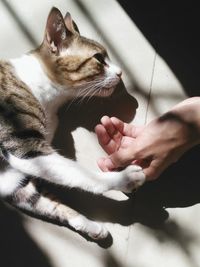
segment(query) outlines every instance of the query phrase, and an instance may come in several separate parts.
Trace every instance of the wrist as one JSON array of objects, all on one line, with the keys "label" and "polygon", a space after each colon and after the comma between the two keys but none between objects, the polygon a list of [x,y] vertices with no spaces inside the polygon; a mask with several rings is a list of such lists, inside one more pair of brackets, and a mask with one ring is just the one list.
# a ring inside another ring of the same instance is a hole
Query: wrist
[{"label": "wrist", "polygon": [[200,143],[200,97],[193,97],[185,100],[176,106],[168,112],[161,117],[166,118],[164,117],[169,118],[176,123],[181,125],[182,130],[182,134],[186,136],[187,146],[191,147]]}]

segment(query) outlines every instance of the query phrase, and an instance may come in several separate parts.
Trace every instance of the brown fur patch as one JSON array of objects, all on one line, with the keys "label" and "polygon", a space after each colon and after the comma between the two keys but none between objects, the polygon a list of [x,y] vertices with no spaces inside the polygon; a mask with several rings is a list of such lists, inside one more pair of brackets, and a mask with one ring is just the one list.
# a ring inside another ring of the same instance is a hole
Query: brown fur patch
[{"label": "brown fur patch", "polygon": [[[35,51],[37,56],[41,62],[48,76],[52,81],[67,87],[67,88],[71,87],[73,88],[81,82],[94,80],[95,77],[100,76],[104,73],[104,66],[93,57],[95,53],[100,53],[104,55],[107,55],[105,48],[98,43],[94,41],[78,35],[70,36],[70,42],[64,43],[61,49],[60,55],[56,55],[50,52],[48,46],[44,40],[43,44]],[[65,52],[68,48],[69,53]]]},{"label": "brown fur patch", "polygon": [[51,150],[49,146],[45,140],[45,131],[46,123],[45,114],[43,109],[37,99],[33,95],[27,86],[21,81],[15,75],[13,67],[8,62],[0,61],[0,146],[16,155],[21,157],[31,155],[35,155],[39,153],[49,153]]}]

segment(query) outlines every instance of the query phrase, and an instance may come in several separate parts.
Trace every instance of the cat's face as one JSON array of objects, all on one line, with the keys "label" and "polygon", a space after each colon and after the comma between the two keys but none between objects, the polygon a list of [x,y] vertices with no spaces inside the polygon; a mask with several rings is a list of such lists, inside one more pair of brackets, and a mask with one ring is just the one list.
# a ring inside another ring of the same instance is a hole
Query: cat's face
[{"label": "cat's face", "polygon": [[80,96],[89,96],[93,95],[106,96],[110,95],[113,91],[115,87],[119,82],[122,74],[120,68],[111,63],[104,47],[98,43],[92,40],[90,40],[81,36],[76,25],[71,18],[69,13],[63,18],[60,12],[55,8],[53,8],[50,13],[47,22],[44,42],[39,49],[39,54],[43,61],[48,74],[52,81],[60,85],[68,90],[72,90],[76,94]]}]

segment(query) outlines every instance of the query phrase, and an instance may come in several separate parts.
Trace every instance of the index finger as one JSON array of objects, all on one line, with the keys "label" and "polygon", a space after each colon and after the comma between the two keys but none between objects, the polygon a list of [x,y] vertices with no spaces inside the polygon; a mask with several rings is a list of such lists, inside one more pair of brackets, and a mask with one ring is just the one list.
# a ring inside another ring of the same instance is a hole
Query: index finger
[{"label": "index finger", "polygon": [[111,120],[114,126],[122,135],[135,138],[138,134],[138,130],[142,128],[142,126],[137,127],[129,123],[126,123],[115,117],[111,117]]}]

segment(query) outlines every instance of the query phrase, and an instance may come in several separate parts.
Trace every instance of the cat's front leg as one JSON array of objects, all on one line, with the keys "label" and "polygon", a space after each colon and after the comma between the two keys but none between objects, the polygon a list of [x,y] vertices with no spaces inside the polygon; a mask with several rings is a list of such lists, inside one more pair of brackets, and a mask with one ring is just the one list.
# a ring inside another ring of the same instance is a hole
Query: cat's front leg
[{"label": "cat's front leg", "polygon": [[13,194],[13,191],[14,193],[16,189],[22,186],[24,181],[26,178],[24,174],[19,171],[8,166],[0,170],[0,197],[2,198],[6,198]]},{"label": "cat's front leg", "polygon": [[10,165],[22,172],[36,177],[40,177],[55,184],[57,184],[69,187],[75,187],[91,192],[99,194],[112,189],[129,192],[141,185],[145,180],[145,176],[142,171],[141,167],[134,165],[130,166],[121,172],[90,172],[80,166],[75,162],[71,160],[67,159],[55,152],[48,155],[39,156],[29,159],[22,159],[12,155],[13,154],[9,154],[8,160]]}]

